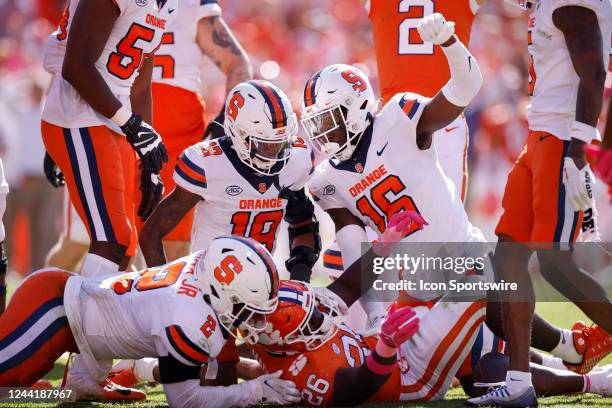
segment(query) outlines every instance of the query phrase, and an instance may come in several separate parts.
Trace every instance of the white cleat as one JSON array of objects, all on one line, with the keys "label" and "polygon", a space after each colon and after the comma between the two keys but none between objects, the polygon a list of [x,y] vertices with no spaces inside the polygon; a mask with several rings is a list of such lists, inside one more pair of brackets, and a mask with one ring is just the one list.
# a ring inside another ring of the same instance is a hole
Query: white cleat
[{"label": "white cleat", "polygon": [[586,392],[597,394],[607,397],[612,397],[612,363],[598,368],[598,370],[593,370],[588,374],[584,376],[587,383]]}]

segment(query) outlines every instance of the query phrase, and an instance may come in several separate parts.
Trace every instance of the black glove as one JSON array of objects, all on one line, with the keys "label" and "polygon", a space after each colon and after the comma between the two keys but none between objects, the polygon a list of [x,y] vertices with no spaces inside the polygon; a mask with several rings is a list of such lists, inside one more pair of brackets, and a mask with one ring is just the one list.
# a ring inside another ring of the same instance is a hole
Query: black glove
[{"label": "black glove", "polygon": [[143,170],[141,173],[140,186],[140,190],[142,194],[141,200],[138,211],[138,214],[144,222],[151,215],[158,204],[161,201],[164,190],[162,180],[158,174],[150,173]]},{"label": "black glove", "polygon": [[312,271],[312,269],[306,265],[302,263],[295,263],[291,268],[289,272],[291,280],[296,280],[308,283],[310,283]]},{"label": "black glove", "polygon": [[162,142],[160,135],[148,124],[144,122],[141,116],[133,113],[130,119],[120,128],[126,136],[128,141],[136,151],[140,158],[142,164],[143,172],[159,174],[163,163],[168,161],[168,157],[166,149]]},{"label": "black glove", "polygon": [[43,166],[44,166],[44,170],[46,177],[51,184],[55,187],[60,187],[65,185],[65,179],[64,175],[53,160],[50,155],[46,152],[45,154]]},{"label": "black glove", "polygon": [[209,123],[205,131],[204,136],[204,140],[208,139],[211,140],[219,138],[225,135],[224,123],[225,117],[225,107],[223,107],[221,111],[213,121]]}]

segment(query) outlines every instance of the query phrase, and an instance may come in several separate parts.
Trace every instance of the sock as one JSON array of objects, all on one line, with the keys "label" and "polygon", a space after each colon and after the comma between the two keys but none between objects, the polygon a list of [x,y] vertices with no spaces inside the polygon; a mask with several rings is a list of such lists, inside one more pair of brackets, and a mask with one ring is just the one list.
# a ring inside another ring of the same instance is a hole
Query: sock
[{"label": "sock", "polygon": [[144,358],[135,361],[134,369],[134,373],[137,379],[142,382],[154,382],[156,381],[153,375],[153,370],[158,363],[158,360],[155,358]]},{"label": "sock", "polygon": [[562,370],[567,370],[567,368],[561,359],[557,357],[551,355],[545,354],[541,354],[542,360],[542,365],[546,367]]},{"label": "sock", "polygon": [[118,265],[115,263],[96,254],[88,253],[83,260],[80,272],[80,275],[84,277],[90,278],[103,275],[116,274],[118,271]]},{"label": "sock", "polygon": [[519,394],[523,392],[532,385],[531,380],[531,373],[527,372],[508,370],[506,377],[506,384],[508,391],[512,394]]},{"label": "sock", "polygon": [[565,329],[560,329],[561,333],[560,339],[558,345],[550,352],[555,356],[561,358],[565,362],[573,364],[578,364],[582,362],[583,356],[579,354],[575,348],[573,339],[573,335],[572,331]]},{"label": "sock", "polygon": [[584,393],[589,393],[591,389],[591,383],[590,379],[588,375],[582,375],[584,384],[581,392]]}]

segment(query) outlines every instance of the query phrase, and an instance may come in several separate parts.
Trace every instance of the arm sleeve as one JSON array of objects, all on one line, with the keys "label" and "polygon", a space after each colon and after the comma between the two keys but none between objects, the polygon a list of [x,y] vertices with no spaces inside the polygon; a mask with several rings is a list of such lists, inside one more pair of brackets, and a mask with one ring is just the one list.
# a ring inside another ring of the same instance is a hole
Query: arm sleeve
[{"label": "arm sleeve", "polygon": [[305,144],[295,144],[291,147],[292,151],[290,159],[289,158],[288,168],[284,170],[289,176],[292,179],[290,189],[296,191],[303,189],[310,177],[314,172],[314,164],[315,158],[313,150]]},{"label": "arm sleeve", "polygon": [[258,404],[261,400],[261,391],[254,381],[245,381],[238,384],[227,386],[200,386],[199,380],[189,380],[181,382],[168,384],[163,384],[168,403],[170,407],[184,408],[223,408],[233,406],[240,407],[244,407]]},{"label": "arm sleeve", "polygon": [[165,328],[161,339],[169,354],[181,363],[187,366],[192,366],[199,367],[204,364],[208,363],[210,355],[210,347],[200,334],[183,326],[177,325],[170,325]]},{"label": "arm sleeve", "polygon": [[206,173],[204,167],[203,159],[198,152],[198,150],[195,146],[191,146],[182,152],[177,161],[174,171],[173,179],[176,183],[179,186],[190,192],[198,195],[204,199],[206,199],[207,187],[207,182]]},{"label": "arm sleeve", "polygon": [[196,0],[198,4],[197,3],[196,16],[198,21],[203,18],[219,16],[222,14],[222,10],[220,6],[216,0]]}]

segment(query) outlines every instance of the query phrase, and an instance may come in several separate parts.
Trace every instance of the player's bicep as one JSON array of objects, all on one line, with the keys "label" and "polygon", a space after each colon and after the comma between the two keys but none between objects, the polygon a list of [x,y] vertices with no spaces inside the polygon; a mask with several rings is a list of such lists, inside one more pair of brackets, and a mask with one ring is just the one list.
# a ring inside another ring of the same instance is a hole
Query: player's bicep
[{"label": "player's bicep", "polygon": [[603,45],[602,38],[597,16],[594,10],[585,7],[572,5],[558,8],[553,11],[553,22],[558,29],[563,33],[573,66],[577,74],[581,77],[583,73],[588,73],[594,68],[598,68],[603,71],[604,63],[602,49]]},{"label": "player's bicep", "polygon": [[175,383],[192,380],[198,381],[199,385],[200,372],[201,366],[188,365],[184,364],[171,354],[170,355],[158,358],[158,362],[160,381],[163,384]]},{"label": "player's bicep", "polygon": [[64,66],[77,66],[84,63],[89,64],[94,64],[98,59],[102,52],[114,25],[121,12],[118,7],[112,0],[81,0],[77,6],[71,24],[66,49],[64,61]]},{"label": "player's bicep", "polygon": [[351,213],[345,208],[333,208],[326,211],[334,223],[336,232],[349,225],[355,225],[359,227],[364,228],[363,222]]},{"label": "player's bicep", "polygon": [[245,52],[231,30],[221,16],[214,16],[201,19],[198,23],[197,34],[196,40],[202,52],[206,55],[226,74],[234,66],[243,64],[248,59]]}]

